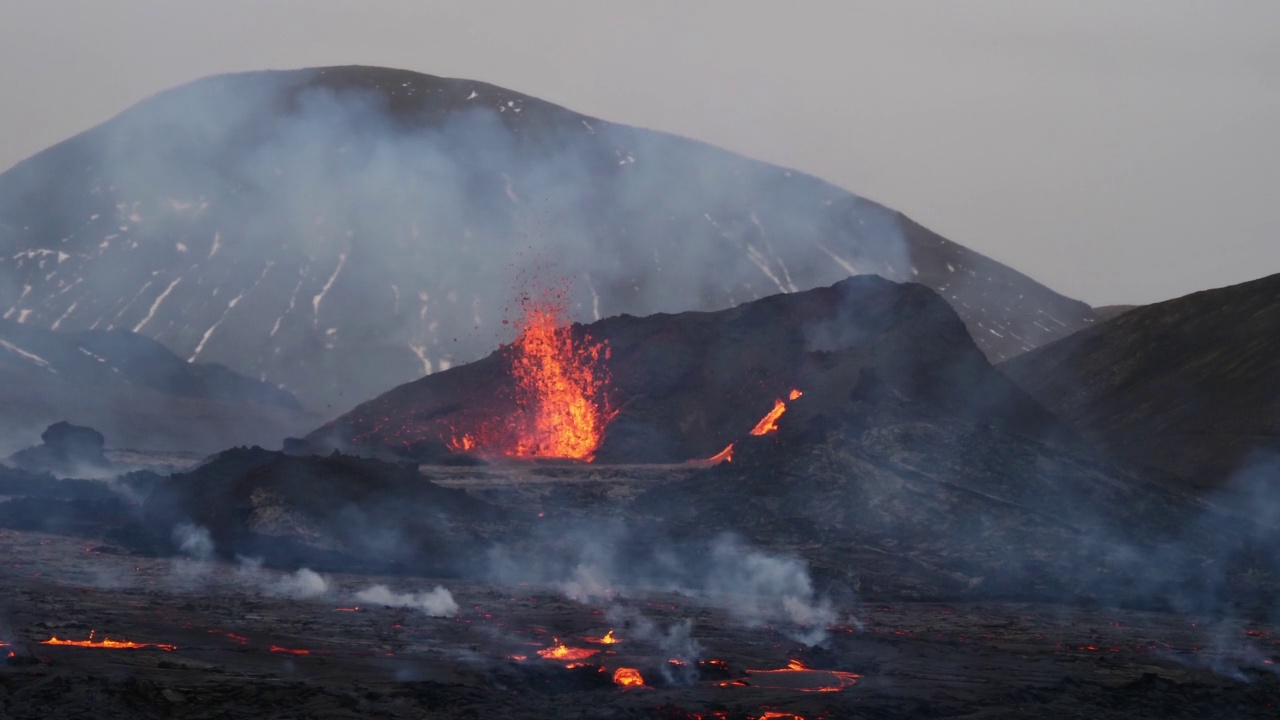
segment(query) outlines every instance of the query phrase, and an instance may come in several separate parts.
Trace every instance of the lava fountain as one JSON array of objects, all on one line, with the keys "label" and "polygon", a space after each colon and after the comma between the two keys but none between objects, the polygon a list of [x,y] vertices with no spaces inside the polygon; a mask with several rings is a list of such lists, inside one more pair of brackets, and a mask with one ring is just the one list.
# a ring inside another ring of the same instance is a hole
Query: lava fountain
[{"label": "lava fountain", "polygon": [[604,436],[605,428],[618,412],[611,408],[608,393],[609,375],[603,363],[609,358],[608,346],[584,334],[575,334],[567,318],[565,291],[555,288],[536,296],[526,295],[520,301],[521,316],[514,321],[518,336],[504,352],[513,386],[514,411],[507,418],[492,418],[462,433],[452,428],[447,444],[454,452],[472,452],[481,455],[521,458],[549,458],[591,461]]}]

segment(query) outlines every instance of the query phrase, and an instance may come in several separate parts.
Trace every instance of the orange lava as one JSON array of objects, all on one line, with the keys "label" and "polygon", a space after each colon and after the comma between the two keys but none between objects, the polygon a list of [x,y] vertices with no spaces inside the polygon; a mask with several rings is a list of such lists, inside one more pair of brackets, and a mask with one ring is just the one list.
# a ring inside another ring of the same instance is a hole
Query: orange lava
[{"label": "orange lava", "polygon": [[772,410],[763,417],[749,433],[758,436],[777,430],[776,421],[786,411],[786,403],[780,399],[775,401],[775,405]]},{"label": "orange lava", "polygon": [[447,446],[455,452],[472,452],[484,456],[593,460],[608,424],[616,415],[608,396],[609,375],[604,365],[610,354],[606,344],[593,341],[588,335],[575,333],[567,319],[567,301],[563,290],[551,290],[537,297],[527,296],[520,302],[522,317],[514,322],[518,335],[507,351],[508,373],[514,385],[511,399],[515,407],[507,416],[482,419],[468,427],[448,429]]},{"label": "orange lava", "polygon": [[168,652],[176,650],[177,646],[168,644],[156,643],[139,643],[131,641],[119,641],[106,638],[99,640],[94,640],[92,631],[88,640],[62,640],[55,636],[39,643],[43,645],[56,646],[69,646],[108,649],[132,649],[155,648]]},{"label": "orange lava", "polygon": [[613,630],[609,630],[603,637],[587,637],[583,639],[588,642],[607,645],[619,643],[621,640],[614,637]]},{"label": "orange lava", "polygon": [[763,715],[755,716],[751,720],[805,720],[804,717],[793,713],[776,711],[765,711]]},{"label": "orange lava", "polygon": [[[778,430],[776,422],[783,414],[786,410],[786,402],[780,399],[776,399],[774,407],[762,418],[750,432],[751,435],[763,435]],[[804,394],[797,389],[792,389],[789,394],[789,400],[793,401],[802,396]]]},{"label": "orange lava", "polygon": [[634,668],[624,667],[618,667],[613,674],[613,682],[618,685],[626,687],[640,687],[644,686],[644,681],[638,670]]},{"label": "orange lava", "polygon": [[334,611],[343,612],[357,612],[361,609],[360,606],[352,606],[350,607],[336,607]]},{"label": "orange lava", "polygon": [[[843,671],[810,669],[799,660],[791,659],[785,669],[765,670],[747,670],[749,681],[735,680],[718,683],[720,687],[741,686],[750,686],[761,688],[792,690],[799,692],[838,692],[856,684],[861,677],[859,674]],[[788,714],[780,717],[790,717]]]},{"label": "orange lava", "polygon": [[726,448],[712,457],[708,458],[707,462],[714,464],[717,464],[721,462],[732,462],[733,455],[734,443],[730,443]]},{"label": "orange lava", "polygon": [[599,650],[580,648],[571,648],[553,638],[553,640],[556,644],[549,648],[538,650],[536,654],[545,659],[576,661],[584,660],[599,653]]}]

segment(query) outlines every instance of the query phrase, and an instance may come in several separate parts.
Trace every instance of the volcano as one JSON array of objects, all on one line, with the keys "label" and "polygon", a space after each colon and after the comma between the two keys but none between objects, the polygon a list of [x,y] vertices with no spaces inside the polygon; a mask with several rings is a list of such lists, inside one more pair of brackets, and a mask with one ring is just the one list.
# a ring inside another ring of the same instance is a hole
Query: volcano
[{"label": "volcano", "polygon": [[[572,334],[607,348],[608,393],[614,407],[596,458],[603,463],[676,463],[711,457],[730,444],[754,434],[766,437],[789,401],[801,415],[847,416],[850,401],[872,397],[879,405],[899,397],[918,404],[920,415],[951,414],[1009,427],[1030,435],[1069,434],[1054,418],[990,366],[953,310],[935,293],[919,284],[898,284],[876,276],[857,276],[825,288],[771,296],[724,311],[615,317],[566,329]],[[476,362],[429,376],[387,392],[309,434],[307,440],[320,446],[428,462],[441,456],[441,448],[454,434],[486,418],[505,418],[515,412],[511,354],[513,345]]]},{"label": "volcano", "polygon": [[863,272],[926,284],[953,306],[988,359],[1003,360],[1089,325],[1096,318],[1089,307],[925,229],[897,212],[808,176],[738,156],[698,142],[591,118],[517,92],[478,82],[369,66],[212,76],[161,94],[0,174],[0,315],[15,322],[62,331],[127,329],[155,339],[183,359],[217,363],[292,391],[307,407],[333,414],[400,383],[481,357],[497,344],[511,268],[537,258],[555,258],[563,275],[577,278],[581,317],[723,309],[771,294],[811,289]]}]

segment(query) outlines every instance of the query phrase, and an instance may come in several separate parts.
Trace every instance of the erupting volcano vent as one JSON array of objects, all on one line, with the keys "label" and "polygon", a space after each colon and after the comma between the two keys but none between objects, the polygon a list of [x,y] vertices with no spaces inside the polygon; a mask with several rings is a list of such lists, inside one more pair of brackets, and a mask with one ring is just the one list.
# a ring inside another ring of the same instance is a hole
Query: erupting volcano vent
[{"label": "erupting volcano vent", "polygon": [[588,335],[576,336],[566,318],[566,292],[557,287],[538,293],[525,293],[519,302],[521,316],[514,321],[518,337],[503,353],[510,385],[508,400],[514,407],[508,412],[457,422],[448,429],[446,444],[451,451],[488,457],[549,458],[591,461],[604,436],[605,428],[614,417],[607,391],[609,376],[603,362],[610,356],[607,344],[594,342]]},{"label": "erupting volcano vent", "polygon": [[527,297],[521,301],[523,316],[517,322],[518,336],[512,348],[511,374],[516,384],[517,415],[514,419],[514,445],[504,449],[503,454],[518,457],[543,457],[591,460],[602,440],[605,428],[616,413],[610,410],[606,393],[607,373],[601,362],[609,357],[607,346],[592,341],[590,337],[574,338],[564,317],[565,293],[558,289],[543,293],[538,299]]}]

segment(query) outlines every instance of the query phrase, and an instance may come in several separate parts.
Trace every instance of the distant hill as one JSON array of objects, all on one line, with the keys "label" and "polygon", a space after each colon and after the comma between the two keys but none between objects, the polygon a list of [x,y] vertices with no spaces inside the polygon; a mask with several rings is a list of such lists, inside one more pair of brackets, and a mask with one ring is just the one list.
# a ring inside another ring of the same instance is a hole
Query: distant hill
[{"label": "distant hill", "polygon": [[220,363],[242,374],[283,385],[310,407],[336,413],[404,381],[481,357],[508,338],[500,321],[529,273],[544,272],[572,279],[577,318],[720,309],[772,294],[828,285],[852,274],[871,273],[927,285],[952,304],[986,356],[1000,361],[1090,325],[1094,311],[999,263],[947,240],[894,211],[811,177],[671,135],[610,123],[485,83],[368,66],[214,76],[159,94],[96,128],[56,145],[0,175],[0,316],[27,325],[62,331],[126,329],[151,337],[185,359]]},{"label": "distant hill", "polygon": [[1258,280],[1135,308],[1108,321],[1000,365],[1002,371],[1053,412],[1120,458],[1160,469],[1192,486],[1217,486],[1227,480],[1254,452],[1280,452],[1280,274]]},{"label": "distant hill", "polygon": [[246,378],[222,366],[185,362],[150,338],[124,331],[54,332],[27,324],[0,320],[0,449],[11,451],[36,443],[45,427],[62,419],[96,428],[105,435],[109,447],[208,452],[238,444],[278,445],[283,437],[316,422],[317,416],[304,410],[292,395],[264,382]]}]

